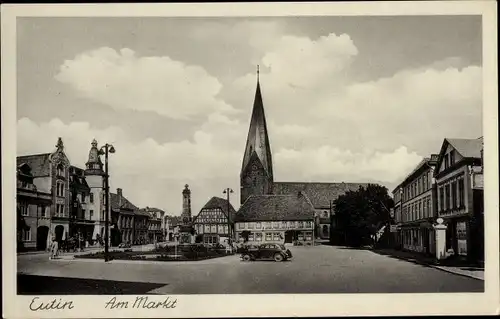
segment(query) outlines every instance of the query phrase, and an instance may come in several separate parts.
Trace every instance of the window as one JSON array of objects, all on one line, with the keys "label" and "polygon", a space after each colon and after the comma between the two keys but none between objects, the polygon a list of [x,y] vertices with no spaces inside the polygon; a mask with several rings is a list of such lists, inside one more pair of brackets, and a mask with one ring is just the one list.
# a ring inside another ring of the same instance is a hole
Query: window
[{"label": "window", "polygon": [[279,222],[273,222],[273,229],[275,229],[279,228]]},{"label": "window", "polygon": [[28,206],[25,204],[21,204],[20,207],[20,211],[22,216],[26,216],[30,215],[28,213]]},{"label": "window", "polygon": [[451,150],[449,154],[449,162],[450,162],[449,164],[450,166],[454,164],[455,163],[454,150]]},{"label": "window", "polygon": [[279,233],[274,233],[273,236],[273,240],[276,241],[280,241],[281,239],[281,234]]},{"label": "window", "polygon": [[261,242],[262,240],[262,233],[256,233],[256,241],[257,241]]},{"label": "window", "polygon": [[449,157],[447,153],[444,157],[445,170],[446,169],[449,167]]},{"label": "window", "polygon": [[253,222],[249,222],[248,225],[248,229],[253,229],[254,227],[254,223]]},{"label": "window", "polygon": [[264,225],[264,229],[270,229],[271,227],[271,223],[269,222],[265,222]]},{"label": "window", "polygon": [[64,167],[62,165],[58,165],[57,168],[57,175],[60,176],[64,176]]},{"label": "window", "polygon": [[204,233],[210,233],[210,225],[204,225]]},{"label": "window", "polygon": [[86,215],[84,214],[86,214],[86,210],[84,209],[82,209],[82,214],[84,219]]},{"label": "window", "polygon": [[64,215],[64,205],[62,204],[57,204],[56,207],[56,216],[63,217]]},{"label": "window", "polygon": [[47,215],[47,209],[48,211],[49,207],[42,206],[41,208],[41,212],[40,216],[43,217],[47,217],[48,213]]},{"label": "window", "polygon": [[272,233],[266,233],[266,241],[271,241],[272,239]]},{"label": "window", "polygon": [[423,202],[419,201],[418,206],[418,219],[421,219],[423,216],[422,203]]},{"label": "window", "polygon": [[250,233],[248,239],[249,237],[249,241],[254,241],[254,233]]},{"label": "window", "polygon": [[445,188],[441,187],[439,189],[439,199],[440,211],[444,211],[444,189]]},{"label": "window", "polygon": [[303,221],[299,221],[298,224],[298,228],[303,228],[304,226],[304,222]]},{"label": "window", "polygon": [[306,228],[312,228],[312,222],[310,221],[306,221]]},{"label": "window", "polygon": [[211,225],[211,233],[217,233],[217,226],[215,225]]},{"label": "window", "polygon": [[450,186],[448,183],[445,187],[445,209],[448,210],[450,209]]},{"label": "window", "polygon": [[451,184],[451,208],[455,209],[457,206],[457,185],[456,181],[453,181]]},{"label": "window", "polygon": [[288,224],[284,221],[282,221],[281,224],[280,228],[282,229],[286,229],[286,226]]},{"label": "window", "polygon": [[427,174],[424,174],[423,177],[423,191],[426,191],[428,188],[427,178]]},{"label": "window", "polygon": [[31,241],[31,229],[29,226],[28,228],[22,231],[22,240],[25,241]]},{"label": "window", "polygon": [[461,207],[463,207],[465,202],[465,194],[464,183],[464,179],[462,178],[460,178],[458,182],[459,201],[460,208]]},{"label": "window", "polygon": [[89,202],[92,203],[94,202],[94,195],[95,194],[91,193],[89,195]]},{"label": "window", "polygon": [[226,225],[224,225],[224,229],[223,233],[226,234],[228,234],[228,226]]},{"label": "window", "polygon": [[257,229],[261,229],[262,225],[261,222],[256,222],[255,225],[256,230]]}]

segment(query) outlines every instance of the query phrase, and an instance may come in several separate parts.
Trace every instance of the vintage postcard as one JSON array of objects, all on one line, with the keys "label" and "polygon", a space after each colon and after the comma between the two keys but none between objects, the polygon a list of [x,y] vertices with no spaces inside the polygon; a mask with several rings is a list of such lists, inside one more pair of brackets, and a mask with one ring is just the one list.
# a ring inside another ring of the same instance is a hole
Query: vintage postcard
[{"label": "vintage postcard", "polygon": [[498,314],[500,306],[498,185],[497,30],[496,3],[491,1],[416,2],[169,4],[2,5],[2,170],[3,306],[5,318],[196,317]]}]

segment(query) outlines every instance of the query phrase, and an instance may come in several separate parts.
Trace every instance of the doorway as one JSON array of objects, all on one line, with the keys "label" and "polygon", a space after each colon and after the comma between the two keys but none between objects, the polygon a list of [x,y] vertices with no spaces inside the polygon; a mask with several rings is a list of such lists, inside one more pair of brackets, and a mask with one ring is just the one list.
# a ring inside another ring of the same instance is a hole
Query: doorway
[{"label": "doorway", "polygon": [[49,231],[49,228],[46,226],[39,226],[37,229],[37,250],[39,250],[43,251],[47,249],[47,239]]},{"label": "doorway", "polygon": [[55,234],[56,240],[57,242],[61,242],[63,237],[64,231],[64,227],[61,225],[57,225],[55,228]]}]

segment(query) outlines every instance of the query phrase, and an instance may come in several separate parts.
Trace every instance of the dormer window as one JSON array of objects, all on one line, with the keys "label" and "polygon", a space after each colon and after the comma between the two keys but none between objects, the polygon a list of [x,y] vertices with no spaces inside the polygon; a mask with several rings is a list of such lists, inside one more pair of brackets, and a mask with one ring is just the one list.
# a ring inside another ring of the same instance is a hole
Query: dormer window
[{"label": "dormer window", "polygon": [[450,166],[454,164],[455,160],[454,154],[454,150],[451,150],[449,154],[449,161]]}]

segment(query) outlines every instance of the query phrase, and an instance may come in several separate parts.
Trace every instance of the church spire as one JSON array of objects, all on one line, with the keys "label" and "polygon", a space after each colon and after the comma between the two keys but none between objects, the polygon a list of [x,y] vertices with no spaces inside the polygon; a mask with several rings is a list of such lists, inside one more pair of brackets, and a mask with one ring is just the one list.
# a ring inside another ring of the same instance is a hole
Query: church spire
[{"label": "church spire", "polygon": [[[254,186],[250,188],[259,188],[259,190],[253,189],[249,193],[258,194],[267,194],[271,192],[271,186],[273,178],[272,158],[264,109],[259,78],[260,74],[259,66],[257,66],[257,84],[250,124],[243,160],[241,174],[241,179],[242,185],[250,183]],[[252,182],[248,181],[254,177],[247,176],[250,164],[254,169],[263,170],[259,176],[265,177],[264,185],[259,185],[256,181]]]}]

